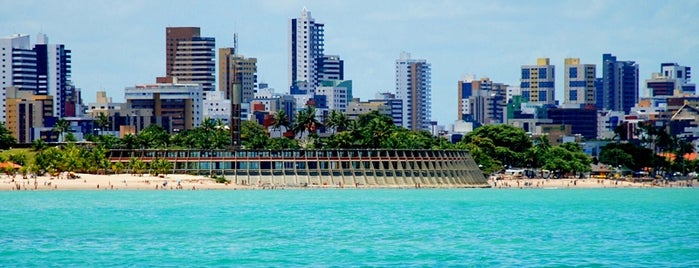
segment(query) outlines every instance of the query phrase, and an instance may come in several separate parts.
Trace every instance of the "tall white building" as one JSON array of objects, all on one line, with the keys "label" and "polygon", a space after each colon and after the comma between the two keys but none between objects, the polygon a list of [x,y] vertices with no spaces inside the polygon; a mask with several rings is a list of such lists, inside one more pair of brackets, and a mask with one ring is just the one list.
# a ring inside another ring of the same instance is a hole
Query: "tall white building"
[{"label": "tall white building", "polygon": [[289,62],[290,66],[289,85],[294,85],[298,83],[304,84],[312,91],[319,84],[320,80],[318,67],[322,62],[324,54],[324,24],[316,23],[307,9],[303,7],[300,18],[291,18],[290,23],[289,41],[290,47],[290,58]]},{"label": "tall white building", "polygon": [[71,50],[66,49],[64,44],[50,44],[48,38],[45,34],[37,34],[37,43],[34,47],[37,59],[37,77],[38,87],[36,91],[37,95],[48,95],[54,97],[53,110],[54,117],[62,117],[79,116],[80,94],[78,89],[73,86],[70,80],[71,72]]},{"label": "tall white building", "polygon": [[30,43],[30,39],[29,35],[21,35],[17,34],[8,37],[0,38],[0,81],[2,88],[2,95],[0,98],[0,117],[3,122],[7,122],[6,117],[6,108],[7,97],[5,93],[8,87],[14,87],[19,90],[36,90],[37,86],[36,71],[37,67],[36,56],[36,52],[32,50]]},{"label": "tall white building", "polygon": [[400,54],[400,58],[396,60],[396,98],[401,100],[403,104],[403,127],[413,130],[431,130],[431,66],[425,59],[411,59],[409,53],[404,52]]}]

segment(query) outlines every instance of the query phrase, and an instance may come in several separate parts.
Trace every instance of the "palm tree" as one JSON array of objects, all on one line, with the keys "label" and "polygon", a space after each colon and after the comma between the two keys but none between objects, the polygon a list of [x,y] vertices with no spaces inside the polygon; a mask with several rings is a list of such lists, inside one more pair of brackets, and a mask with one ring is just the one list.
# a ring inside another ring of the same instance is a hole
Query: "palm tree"
[{"label": "palm tree", "polygon": [[52,130],[59,133],[59,141],[63,141],[61,140],[64,139],[63,134],[68,131],[70,130],[70,123],[64,119],[62,118],[55,123]]},{"label": "palm tree", "polygon": [[110,123],[109,118],[104,112],[100,112],[100,113],[96,119],[96,123],[100,130],[100,132],[99,134],[101,135],[105,128],[109,127]]},{"label": "palm tree", "polygon": [[15,145],[17,141],[16,140],[12,134],[12,132],[6,127],[4,122],[0,122],[0,149],[7,149]]},{"label": "palm tree", "polygon": [[32,144],[32,149],[36,152],[40,152],[49,147],[48,146],[44,141],[40,139],[36,139]]},{"label": "palm tree", "polygon": [[333,135],[336,131],[340,132],[346,130],[350,123],[350,119],[343,113],[336,110],[332,110],[326,121],[325,125],[330,128],[333,128]]},{"label": "palm tree", "polygon": [[280,131],[280,136],[283,136],[281,132],[281,127],[283,126],[288,129],[291,123],[285,111],[283,110],[279,110],[274,116],[274,120],[272,125],[273,129]]},{"label": "palm tree", "polygon": [[390,122],[388,122],[380,117],[377,117],[370,120],[367,124],[364,130],[365,131],[364,136],[366,140],[365,144],[370,148],[381,148],[381,142],[388,139],[395,130],[395,126]]},{"label": "palm tree", "polygon": [[307,130],[309,135],[314,135],[317,128],[320,124],[315,115],[317,110],[312,106],[307,106],[307,108],[302,110],[298,111],[295,117],[295,121],[292,128],[295,134],[301,133]]}]

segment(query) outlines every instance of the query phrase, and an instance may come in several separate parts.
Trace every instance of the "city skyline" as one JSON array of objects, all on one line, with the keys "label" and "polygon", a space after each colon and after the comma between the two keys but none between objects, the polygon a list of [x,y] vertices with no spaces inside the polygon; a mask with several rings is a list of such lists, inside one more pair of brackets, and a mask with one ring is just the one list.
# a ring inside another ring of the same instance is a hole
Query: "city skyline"
[{"label": "city skyline", "polygon": [[394,63],[402,51],[411,53],[414,58],[426,59],[432,66],[432,119],[445,126],[455,121],[457,82],[465,74],[488,77],[494,82],[518,85],[521,65],[528,65],[542,57],[549,58],[556,67],[556,100],[563,100],[563,67],[565,58],[579,58],[581,63],[597,65],[596,77],[601,77],[602,54],[610,53],[625,61],[634,61],[639,64],[639,84],[659,70],[662,62],[673,62],[692,67],[699,66],[699,26],[694,22],[698,19],[699,1],[648,2],[641,6],[630,1],[554,2],[528,2],[398,1],[373,2],[365,1],[290,1],[194,2],[119,2],[120,6],[107,2],[68,1],[64,2],[20,1],[0,1],[5,8],[0,12],[0,27],[6,31],[3,36],[18,33],[31,35],[33,45],[39,32],[47,34],[52,43],[63,44],[72,51],[72,81],[81,91],[86,104],[95,99],[95,91],[106,90],[115,100],[123,101],[125,88],[137,84],[154,82],[156,77],[165,75],[163,39],[166,27],[188,26],[201,28],[203,34],[217,39],[217,48],[233,46],[233,33],[239,33],[239,51],[245,56],[258,58],[258,81],[267,83],[279,92],[288,92],[288,20],[298,16],[305,6],[318,22],[325,24],[326,55],[339,55],[345,62],[345,79],[353,80],[354,96],[371,100],[378,91],[394,92]]}]

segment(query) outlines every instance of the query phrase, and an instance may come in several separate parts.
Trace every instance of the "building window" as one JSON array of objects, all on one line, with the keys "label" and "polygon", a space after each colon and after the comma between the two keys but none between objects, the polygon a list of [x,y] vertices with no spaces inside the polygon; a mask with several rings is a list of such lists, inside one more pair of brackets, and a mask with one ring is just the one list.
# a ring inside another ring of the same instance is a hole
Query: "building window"
[{"label": "building window", "polygon": [[577,67],[570,67],[569,70],[569,78],[577,78]]}]

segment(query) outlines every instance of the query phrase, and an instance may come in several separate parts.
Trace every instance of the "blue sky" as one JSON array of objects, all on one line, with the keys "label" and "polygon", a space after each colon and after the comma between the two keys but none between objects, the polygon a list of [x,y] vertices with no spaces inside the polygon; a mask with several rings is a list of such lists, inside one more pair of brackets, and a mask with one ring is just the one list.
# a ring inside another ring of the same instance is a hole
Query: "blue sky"
[{"label": "blue sky", "polygon": [[565,57],[579,57],[583,63],[598,64],[597,76],[601,76],[600,62],[603,53],[612,53],[622,60],[633,60],[640,64],[641,83],[660,68],[660,62],[674,62],[694,68],[695,76],[699,76],[699,1],[474,1],[456,0],[414,1],[410,0],[296,1],[249,0],[231,1],[144,1],[140,0],[104,1],[65,1],[0,0],[0,35],[5,36],[16,33],[31,34],[33,43],[38,32],[47,34],[51,43],[62,43],[72,50],[72,81],[83,90],[85,102],[95,101],[95,91],[104,90],[116,101],[123,101],[124,88],[136,84],[154,82],[155,77],[164,75],[165,26],[199,26],[203,36],[216,37],[217,47],[232,47],[234,31],[238,33],[240,53],[258,59],[258,81],[268,83],[279,92],[288,92],[288,19],[299,16],[302,7],[307,7],[317,21],[325,24],[325,54],[338,54],[345,60],[345,78],[353,80],[355,96],[364,99],[372,98],[378,91],[394,91],[394,64],[401,51],[410,52],[413,58],[427,59],[432,65],[432,118],[445,126],[456,120],[456,84],[463,74],[472,74],[512,85],[519,84],[520,66],[535,64],[538,57],[548,57],[557,68],[556,99],[562,99],[563,61]]}]

